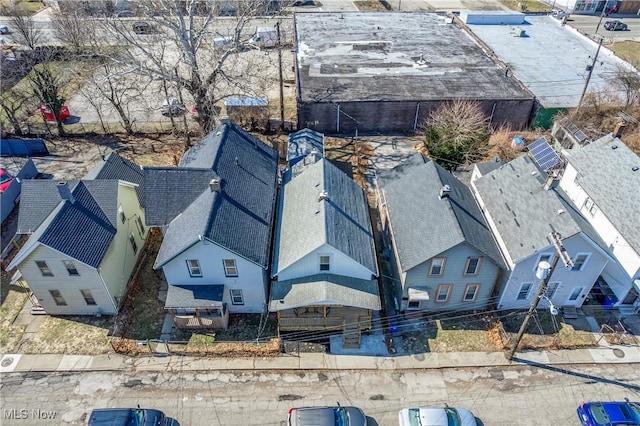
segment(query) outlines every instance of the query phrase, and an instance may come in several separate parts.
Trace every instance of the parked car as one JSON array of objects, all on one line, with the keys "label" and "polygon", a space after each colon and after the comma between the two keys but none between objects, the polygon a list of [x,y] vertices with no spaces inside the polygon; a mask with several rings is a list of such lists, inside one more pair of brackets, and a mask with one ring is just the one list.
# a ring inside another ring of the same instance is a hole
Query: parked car
[{"label": "parked car", "polygon": [[583,426],[601,426],[624,425],[630,426],[633,425],[640,425],[640,403],[627,401],[620,402],[588,402],[584,403],[577,408],[577,414]]},{"label": "parked car", "polygon": [[174,98],[168,98],[163,101],[161,108],[161,114],[164,116],[177,116],[182,115],[185,111],[185,106],[181,105],[178,99]]},{"label": "parked car", "polygon": [[152,26],[148,22],[142,21],[136,21],[132,23],[132,27],[133,31],[137,34],[150,34],[152,31]]},{"label": "parked car", "polygon": [[604,28],[609,31],[626,31],[628,28],[627,24],[624,23],[618,20],[609,20],[611,21],[606,21],[604,25]]},{"label": "parked car", "polygon": [[9,186],[13,182],[14,178],[5,168],[0,168],[0,193],[3,193]]},{"label": "parked car", "polygon": [[405,408],[399,411],[399,426],[478,426],[475,417],[472,412],[464,408],[444,407],[418,407],[414,408]]},{"label": "parked car", "polygon": [[311,6],[316,6],[316,4],[314,0],[297,0],[292,3],[293,8],[294,7]]},{"label": "parked car", "polygon": [[313,407],[291,408],[288,413],[287,426],[334,426],[338,425],[343,426],[367,426],[367,421],[366,416],[360,408],[349,406],[342,407],[338,405],[329,407]]},{"label": "parked car", "polygon": [[7,34],[9,33],[9,29],[7,25],[0,25],[0,34]]},{"label": "parked car", "polygon": [[[55,116],[51,110],[45,105],[41,105],[40,110],[44,117],[47,122],[56,122]],[[60,121],[64,121],[71,116],[68,106],[62,105],[59,113],[59,117]]]},{"label": "parked car", "polygon": [[167,418],[163,412],[155,409],[129,408],[107,408],[103,409],[94,409],[91,413],[86,426],[101,426],[105,425],[114,426],[167,426],[173,424],[173,419]]}]

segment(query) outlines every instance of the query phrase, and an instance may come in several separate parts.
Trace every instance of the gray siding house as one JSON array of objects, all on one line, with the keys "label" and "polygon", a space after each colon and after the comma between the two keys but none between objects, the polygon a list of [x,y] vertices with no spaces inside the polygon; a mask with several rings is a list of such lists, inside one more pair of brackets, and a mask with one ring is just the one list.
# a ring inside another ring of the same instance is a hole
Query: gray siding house
[{"label": "gray siding house", "polygon": [[381,173],[378,180],[379,203],[385,239],[394,273],[397,277],[398,306],[403,310],[419,310],[431,312],[478,309],[485,308],[494,301],[493,297],[494,288],[504,266],[502,258],[487,224],[469,188],[440,166],[419,154],[415,154],[403,163],[388,171]]}]

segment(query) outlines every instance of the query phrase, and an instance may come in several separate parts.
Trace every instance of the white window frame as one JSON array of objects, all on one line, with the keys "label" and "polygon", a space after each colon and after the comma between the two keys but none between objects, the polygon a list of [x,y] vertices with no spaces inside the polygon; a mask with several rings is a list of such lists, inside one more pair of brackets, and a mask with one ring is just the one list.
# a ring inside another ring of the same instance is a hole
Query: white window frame
[{"label": "white window frame", "polygon": [[[435,303],[444,303],[448,302],[451,295],[453,284],[439,284],[436,293],[435,299]],[[445,297],[442,301],[441,297],[442,293],[445,293]]]},{"label": "white window frame", "polygon": [[139,233],[141,237],[144,237],[145,233],[145,230],[144,225],[140,216],[137,216],[136,219],[136,224],[138,228]]},{"label": "white window frame", "polygon": [[[58,307],[59,306],[68,306],[67,302],[66,301],[62,295],[61,291],[56,289],[51,289],[53,290],[49,290],[49,292],[52,298]],[[56,293],[58,294],[56,296],[55,292]]]},{"label": "white window frame", "polygon": [[[516,296],[516,300],[528,300],[530,294],[534,284],[533,282],[522,282],[517,295]],[[525,293],[525,297],[521,298],[520,296],[523,292],[523,290],[525,286],[529,286],[528,287]]]},{"label": "white window frame", "polygon": [[84,299],[87,306],[97,306],[97,303],[91,292],[91,290],[87,289],[81,289],[80,291],[83,298]]},{"label": "white window frame", "polygon": [[[587,264],[591,256],[591,253],[581,252],[577,253],[573,256],[574,265],[571,269],[571,271],[583,271]],[[575,267],[579,264],[575,261],[582,256],[584,257],[584,261],[581,263],[579,268]]]},{"label": "white window frame", "polygon": [[573,288],[568,300],[573,302],[577,300],[579,300],[578,299],[584,290],[584,286],[579,286]]},{"label": "white window frame", "polygon": [[533,266],[533,271],[535,272],[542,261],[545,260],[550,264],[552,262],[554,254],[550,252],[542,252],[544,253],[540,253],[537,259],[537,260]]},{"label": "white window frame", "polygon": [[203,276],[201,267],[198,259],[187,259],[186,262],[188,269],[190,278],[191,277],[201,277]]},{"label": "white window frame", "polygon": [[[223,259],[223,265],[226,278],[227,277],[238,277],[238,272],[237,263],[235,259]],[[226,263],[229,262],[229,264]]]},{"label": "white window frame", "polygon": [[[479,274],[480,268],[483,261],[483,257],[481,256],[477,256],[473,257],[468,257],[466,262],[464,271],[463,275],[468,276],[474,276]],[[476,265],[472,273],[468,271],[472,259],[476,259],[477,261]]]},{"label": "white window frame", "polygon": [[73,262],[69,260],[62,260],[63,264],[68,272],[69,276],[80,276],[79,272],[77,268]]},{"label": "white window frame", "polygon": [[552,300],[555,295],[561,284],[561,282],[549,282],[546,288],[544,293],[546,297]]},{"label": "white window frame", "polygon": [[133,249],[134,254],[137,254],[138,248],[135,238],[134,234],[132,233],[130,233],[129,237],[129,241],[132,249]]},{"label": "white window frame", "polygon": [[54,275],[45,260],[35,260],[35,262],[43,277],[53,277]]},{"label": "white window frame", "polygon": [[244,305],[244,303],[243,294],[241,289],[231,289],[229,290],[230,294],[230,297],[232,305]]},{"label": "white window frame", "polygon": [[[447,258],[443,257],[433,257],[430,262],[428,275],[431,276],[442,276],[444,273]],[[439,267],[440,268],[438,272],[434,274],[433,271],[435,266],[437,266],[433,263],[437,261],[441,261],[441,263]]]},{"label": "white window frame", "polygon": [[[462,301],[465,302],[472,302],[476,301],[481,285],[480,283],[468,283],[465,288]],[[473,298],[468,298],[468,293],[471,288],[474,288],[473,294]]]},{"label": "white window frame", "polygon": [[584,209],[588,212],[591,217],[594,217],[597,212],[598,212],[598,208],[594,201],[589,197],[587,197],[583,205]]},{"label": "white window frame", "polygon": [[126,216],[124,211],[121,205],[120,207],[119,205],[118,210],[118,214],[121,222],[123,225],[126,221]]},{"label": "white window frame", "polygon": [[[331,270],[331,257],[332,256],[324,254],[326,255],[319,255],[319,268],[320,272],[326,272]],[[324,259],[326,259],[326,262],[323,262]]]}]

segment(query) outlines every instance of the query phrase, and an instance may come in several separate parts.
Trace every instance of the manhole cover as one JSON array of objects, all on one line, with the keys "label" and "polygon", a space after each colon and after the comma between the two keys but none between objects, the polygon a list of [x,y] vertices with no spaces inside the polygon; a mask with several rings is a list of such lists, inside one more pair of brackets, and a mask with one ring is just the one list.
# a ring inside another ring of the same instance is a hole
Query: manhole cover
[{"label": "manhole cover", "polygon": [[14,359],[11,357],[6,357],[5,359],[4,357],[0,363],[0,365],[3,367],[7,367],[11,365],[13,363]]},{"label": "manhole cover", "polygon": [[619,358],[624,358],[625,356],[625,354],[623,350],[616,348],[614,348],[613,351],[614,355]]}]

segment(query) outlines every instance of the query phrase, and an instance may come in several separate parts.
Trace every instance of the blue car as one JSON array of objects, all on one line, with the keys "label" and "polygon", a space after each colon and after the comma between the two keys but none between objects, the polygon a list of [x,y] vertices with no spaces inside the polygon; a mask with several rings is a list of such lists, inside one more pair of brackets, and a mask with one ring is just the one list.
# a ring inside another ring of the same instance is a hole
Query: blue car
[{"label": "blue car", "polygon": [[583,403],[577,410],[577,414],[583,426],[606,426],[623,425],[627,426],[640,425],[640,403],[627,401],[621,402],[591,402]]}]

